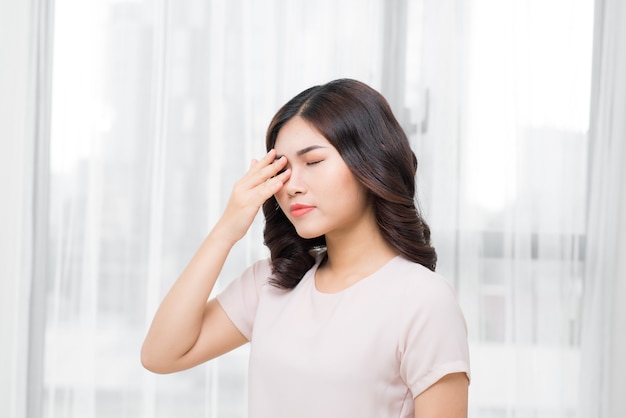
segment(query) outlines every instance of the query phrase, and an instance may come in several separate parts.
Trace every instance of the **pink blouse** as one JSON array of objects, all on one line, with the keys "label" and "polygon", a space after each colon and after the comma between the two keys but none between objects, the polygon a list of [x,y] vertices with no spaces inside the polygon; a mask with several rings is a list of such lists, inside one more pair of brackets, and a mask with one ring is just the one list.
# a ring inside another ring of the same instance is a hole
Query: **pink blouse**
[{"label": "pink blouse", "polygon": [[374,273],[340,292],[331,294],[318,292],[315,285],[315,275],[319,262],[307,272],[298,285],[292,291],[279,289],[267,283],[272,271],[268,260],[257,261],[218,295],[218,301],[234,324],[251,343],[249,370],[249,418],[408,418],[414,415],[413,398],[449,373],[463,372],[470,376],[466,323],[452,288],[444,278],[420,265],[397,256]]}]

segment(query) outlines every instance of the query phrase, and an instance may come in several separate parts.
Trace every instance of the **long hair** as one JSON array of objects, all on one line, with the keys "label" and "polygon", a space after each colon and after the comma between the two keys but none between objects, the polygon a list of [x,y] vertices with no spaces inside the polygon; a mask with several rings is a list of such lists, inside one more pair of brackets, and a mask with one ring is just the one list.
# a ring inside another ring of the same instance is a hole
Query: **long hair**
[{"label": "long hair", "polygon": [[[267,130],[266,145],[268,151],[274,147],[280,129],[294,117],[299,116],[320,132],[337,150],[352,173],[370,194],[378,227],[382,235],[399,254],[434,271],[437,258],[436,253],[430,242],[430,229],[419,213],[415,199],[415,177],[417,169],[417,159],[409,144],[407,136],[394,116],[386,99],[374,89],[359,81],[348,79],[339,79],[323,85],[312,87],[300,93],[278,110]],[[273,275],[271,283],[280,288],[290,289],[296,286],[304,275],[315,263],[313,251],[325,245],[325,236],[305,240],[299,236],[294,227],[280,208],[275,198],[271,197],[263,205],[265,220],[264,237],[265,245],[269,248]]]}]

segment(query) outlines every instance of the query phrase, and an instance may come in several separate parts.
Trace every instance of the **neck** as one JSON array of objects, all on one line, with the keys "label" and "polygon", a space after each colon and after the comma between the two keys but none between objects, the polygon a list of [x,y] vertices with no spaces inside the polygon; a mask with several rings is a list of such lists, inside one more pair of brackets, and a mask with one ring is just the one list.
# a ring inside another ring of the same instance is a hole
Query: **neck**
[{"label": "neck", "polygon": [[383,238],[375,222],[365,222],[359,227],[346,232],[336,232],[326,235],[327,260],[321,269],[320,280],[319,284],[328,289],[340,290],[373,273],[399,253]]},{"label": "neck", "polygon": [[397,251],[388,244],[379,233],[375,236],[370,236],[364,239],[354,240],[345,239],[331,240],[327,238],[326,244],[327,248],[327,266],[338,272],[354,270],[354,267],[359,265],[376,264],[378,260],[382,260],[387,261],[397,255]]}]

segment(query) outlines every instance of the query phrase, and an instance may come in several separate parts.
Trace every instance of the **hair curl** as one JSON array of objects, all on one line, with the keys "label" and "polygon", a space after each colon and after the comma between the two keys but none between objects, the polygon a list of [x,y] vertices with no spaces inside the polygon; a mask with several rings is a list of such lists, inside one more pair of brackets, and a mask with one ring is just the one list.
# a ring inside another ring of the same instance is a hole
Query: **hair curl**
[{"label": "hair curl", "polygon": [[[386,99],[374,89],[359,81],[348,79],[338,79],[323,85],[312,87],[300,93],[278,110],[267,130],[266,145],[268,151],[274,147],[279,131],[288,121],[297,116],[302,117],[320,132],[337,150],[350,170],[369,192],[378,226],[383,236],[399,254],[434,271],[437,259],[436,251],[430,243],[430,229],[421,216],[415,202],[415,177],[417,169],[417,160],[405,133],[396,119]],[[273,275],[270,282],[277,287],[288,289],[295,287],[304,275],[315,263],[314,251],[325,245],[325,236],[305,240],[299,236],[294,227],[280,208],[275,198],[271,197],[263,205],[265,220],[264,237],[265,245],[269,248]]]}]

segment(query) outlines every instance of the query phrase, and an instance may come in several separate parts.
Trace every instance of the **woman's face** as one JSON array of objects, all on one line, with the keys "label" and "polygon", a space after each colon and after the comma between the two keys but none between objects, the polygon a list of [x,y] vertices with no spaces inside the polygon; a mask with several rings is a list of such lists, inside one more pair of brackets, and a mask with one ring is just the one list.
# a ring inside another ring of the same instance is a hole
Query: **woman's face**
[{"label": "woman's face", "polygon": [[275,196],[281,209],[294,226],[298,234],[304,238],[313,238],[326,235],[327,242],[333,235],[350,233],[366,222],[372,222],[373,217],[366,190],[353,175],[339,153],[329,141],[303,119],[295,116],[281,128],[276,139],[275,147],[278,156],[286,156],[287,166],[292,172],[284,186]]}]

